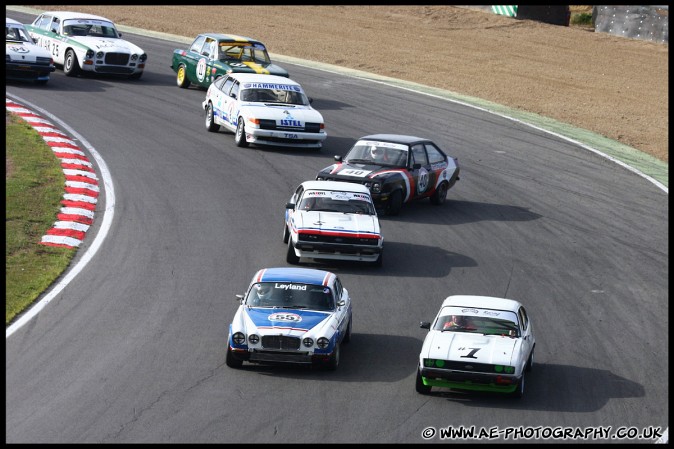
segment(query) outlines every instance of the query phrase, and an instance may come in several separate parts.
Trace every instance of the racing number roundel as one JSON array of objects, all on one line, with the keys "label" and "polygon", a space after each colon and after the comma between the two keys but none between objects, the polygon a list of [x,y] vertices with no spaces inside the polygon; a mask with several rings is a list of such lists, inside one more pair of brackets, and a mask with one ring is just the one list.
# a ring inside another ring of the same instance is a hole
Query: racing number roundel
[{"label": "racing number roundel", "polygon": [[297,314],[286,312],[279,313],[273,313],[267,318],[271,321],[300,322],[302,320],[301,316]]},{"label": "racing number roundel", "polygon": [[418,183],[417,190],[420,193],[425,192],[428,187],[429,181],[429,174],[427,170],[423,167],[421,167],[419,171]]},{"label": "racing number roundel", "polygon": [[205,58],[201,58],[198,63],[196,69],[196,73],[197,77],[200,82],[203,82],[205,77],[207,65],[207,62]]}]

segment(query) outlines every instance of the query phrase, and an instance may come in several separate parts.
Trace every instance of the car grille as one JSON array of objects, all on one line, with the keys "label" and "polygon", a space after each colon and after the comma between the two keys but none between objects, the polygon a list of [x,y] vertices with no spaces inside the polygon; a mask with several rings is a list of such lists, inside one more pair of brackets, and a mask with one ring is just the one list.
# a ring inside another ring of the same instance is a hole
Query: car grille
[{"label": "car grille", "polygon": [[[476,363],[461,361],[453,361],[443,360],[444,363],[441,369],[457,370],[475,372],[491,373],[495,373],[495,365],[491,364]],[[434,366],[428,368],[440,368],[434,365]]]},{"label": "car grille", "polygon": [[105,63],[111,65],[128,65],[130,55],[125,53],[106,53],[105,58]]},{"label": "car grille", "polygon": [[298,350],[300,347],[300,339],[296,337],[280,336],[263,336],[261,340],[263,348],[268,349],[294,350]]},{"label": "car grille", "polygon": [[308,242],[333,243],[343,245],[357,245],[378,246],[379,240],[374,238],[341,237],[325,235],[305,234],[300,233],[298,236],[298,240]]},{"label": "car grille", "polygon": [[259,125],[261,129],[268,130],[275,130],[288,131],[299,132],[316,133],[320,133],[321,130],[320,123],[305,123],[304,127],[278,126],[275,120],[261,119]]}]

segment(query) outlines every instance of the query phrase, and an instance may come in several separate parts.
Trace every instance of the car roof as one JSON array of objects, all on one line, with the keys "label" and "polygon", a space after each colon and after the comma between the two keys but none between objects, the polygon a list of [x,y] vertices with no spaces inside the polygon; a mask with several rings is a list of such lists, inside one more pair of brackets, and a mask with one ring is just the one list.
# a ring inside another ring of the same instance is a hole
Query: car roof
[{"label": "car roof", "polygon": [[496,297],[473,295],[450,295],[442,302],[442,307],[451,306],[466,307],[470,307],[517,312],[522,304],[518,301],[504,298]]},{"label": "car roof", "polygon": [[370,195],[370,191],[365,185],[349,182],[322,180],[312,180],[303,182],[302,184],[305,190],[320,190],[341,191],[363,193]]},{"label": "car roof", "polygon": [[407,145],[422,141],[430,141],[430,139],[413,136],[409,135],[389,134],[376,134],[372,135],[368,135],[360,138],[359,140],[372,140],[389,142],[406,144]]},{"label": "car roof", "polygon": [[44,15],[50,15],[59,17],[61,20],[78,19],[85,19],[102,20],[110,22],[113,21],[105,17],[86,13],[75,12],[71,11],[48,11],[41,13]]},{"label": "car roof", "polygon": [[323,270],[306,268],[292,267],[275,267],[260,269],[253,278],[253,283],[260,282],[294,282],[318,285],[331,286],[336,278],[335,274],[331,272]]},{"label": "car roof", "polygon": [[230,73],[229,76],[234,79],[238,80],[242,83],[248,82],[251,83],[281,84],[299,86],[301,87],[299,83],[289,78],[282,76],[268,74],[246,73],[238,73]]},{"label": "car roof", "polygon": [[218,33],[210,32],[205,33],[200,33],[199,36],[204,35],[202,36],[207,36],[215,39],[219,41],[225,41],[234,43],[239,42],[239,43],[246,42],[264,45],[261,41],[249,37],[231,34]]},{"label": "car roof", "polygon": [[6,24],[15,24],[22,25],[21,23],[14,19],[12,19],[8,17],[6,17]]}]

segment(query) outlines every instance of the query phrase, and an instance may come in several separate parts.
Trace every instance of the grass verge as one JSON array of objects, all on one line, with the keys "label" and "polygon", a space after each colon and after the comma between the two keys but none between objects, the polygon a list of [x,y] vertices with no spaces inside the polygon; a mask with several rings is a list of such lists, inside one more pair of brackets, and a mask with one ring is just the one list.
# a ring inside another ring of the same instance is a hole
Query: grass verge
[{"label": "grass verge", "polygon": [[51,149],[31,126],[13,114],[6,112],[6,324],[10,323],[13,319],[34,302],[61,274],[67,268],[75,253],[75,249],[46,246],[40,244],[41,238],[54,224],[64,191],[65,178],[61,167]]}]

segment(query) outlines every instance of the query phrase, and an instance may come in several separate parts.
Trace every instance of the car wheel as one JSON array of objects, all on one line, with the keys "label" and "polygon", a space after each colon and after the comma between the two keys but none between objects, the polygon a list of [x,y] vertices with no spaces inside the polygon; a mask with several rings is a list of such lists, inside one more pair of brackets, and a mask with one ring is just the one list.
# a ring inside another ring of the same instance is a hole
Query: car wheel
[{"label": "car wheel", "polygon": [[386,211],[387,215],[395,216],[399,214],[402,207],[403,202],[402,191],[398,190],[392,193],[389,200]]},{"label": "car wheel", "polygon": [[228,346],[226,356],[226,365],[231,368],[241,368],[243,364],[243,361],[233,354],[230,347]]},{"label": "car wheel", "polygon": [[425,395],[430,393],[431,391],[431,387],[424,384],[422,378],[420,371],[419,367],[417,371],[415,387],[417,392]]},{"label": "car wheel", "polygon": [[244,147],[248,146],[248,142],[246,141],[245,132],[245,126],[243,117],[239,117],[237,127],[235,133],[235,141],[236,145],[240,147]]},{"label": "car wheel", "polygon": [[66,53],[65,57],[64,62],[63,70],[65,75],[70,77],[74,77],[78,75],[80,71],[80,69],[75,52],[70,48]]},{"label": "car wheel", "polygon": [[213,107],[212,102],[209,101],[208,106],[207,104],[205,123],[206,127],[209,132],[216,132],[220,129],[220,125],[215,124],[214,120]]},{"label": "car wheel", "polygon": [[348,344],[351,340],[352,326],[352,317],[350,317],[348,325],[346,330],[345,335],[342,342],[346,344],[347,342]]},{"label": "car wheel", "polygon": [[177,86],[181,88],[187,88],[189,87],[191,83],[188,78],[186,73],[186,69],[185,65],[181,64],[178,68],[176,79]]},{"label": "car wheel", "polygon": [[534,349],[536,348],[532,348],[531,352],[526,364],[525,371],[530,373],[533,367],[534,357]]},{"label": "car wheel", "polygon": [[513,397],[518,399],[522,397],[524,392],[525,384],[525,376],[523,372],[521,379],[517,385],[516,389],[513,393]]},{"label": "car wheel", "polygon": [[283,239],[283,243],[288,243],[288,242],[290,235],[287,225],[288,224],[284,224]]},{"label": "car wheel", "polygon": [[447,183],[442,182],[438,187],[431,197],[430,200],[433,205],[441,205],[445,203],[448,189],[447,188]]},{"label": "car wheel", "polygon": [[337,343],[333,352],[329,359],[325,364],[325,368],[331,371],[332,371],[336,370],[339,364],[340,360],[340,345],[341,344]]},{"label": "car wheel", "polygon": [[299,259],[300,259],[296,254],[292,243],[292,239],[289,239],[288,244],[288,248],[287,252],[286,261],[290,264],[295,265],[299,264]]}]

